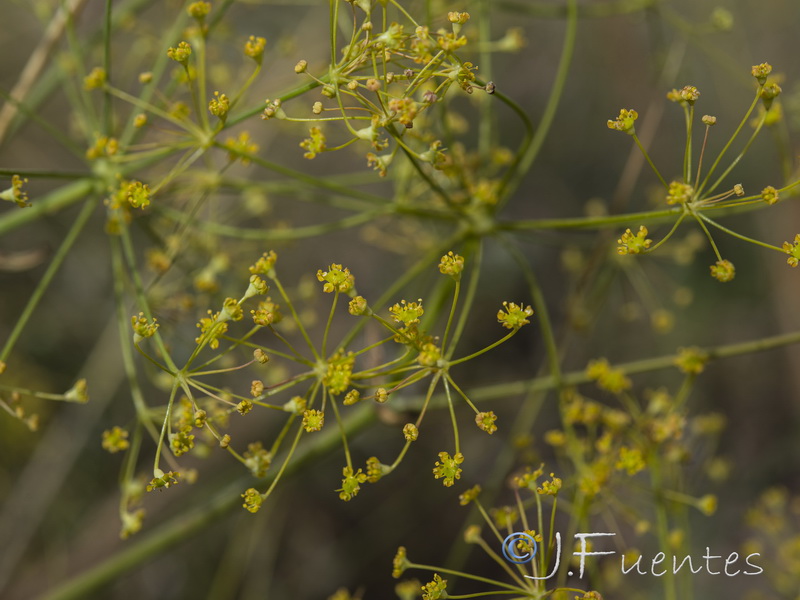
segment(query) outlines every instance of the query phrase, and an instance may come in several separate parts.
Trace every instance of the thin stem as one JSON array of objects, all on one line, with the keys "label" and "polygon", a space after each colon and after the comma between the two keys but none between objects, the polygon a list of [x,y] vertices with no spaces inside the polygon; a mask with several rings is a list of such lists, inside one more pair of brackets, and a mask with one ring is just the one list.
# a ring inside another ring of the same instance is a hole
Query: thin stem
[{"label": "thin stem", "polygon": [[331,325],[335,311],[338,299],[340,293],[337,289],[334,293],[333,299],[327,322],[325,328],[323,336],[321,352],[322,356],[325,357],[327,356],[326,350],[328,337]]},{"label": "thin stem", "polygon": [[683,176],[684,182],[688,184],[692,178],[691,165],[692,144],[693,130],[694,104],[691,104],[688,108],[684,106],[686,120],[687,136],[684,159]]},{"label": "thin stem", "polygon": [[[105,15],[103,37],[104,54],[103,58],[106,80],[110,80],[112,71],[111,49],[112,27],[112,0],[106,0],[105,7]],[[111,97],[106,89],[103,98],[103,125],[104,135],[110,135],[113,127],[113,117]]]},{"label": "thin stem", "polygon": [[748,150],[763,127],[768,113],[765,111],[747,142],[742,150],[723,173],[709,189],[706,193],[711,194],[717,188],[743,157]]},{"label": "thin stem", "polygon": [[566,13],[566,30],[556,75],[540,123],[528,146],[523,150],[519,161],[514,167],[513,177],[509,178],[507,184],[501,184],[499,195],[498,209],[503,206],[521,183],[523,177],[528,171],[538,155],[551,128],[565,87],[571,64],[577,39],[578,7],[577,0],[567,0]]},{"label": "thin stem", "polygon": [[301,334],[316,360],[320,360],[320,356],[317,351],[311,340],[288,295],[276,275],[271,275],[270,277],[277,287],[281,296],[286,303]]},{"label": "thin stem", "polygon": [[13,348],[38,305],[47,289],[63,263],[98,203],[98,198],[94,197],[86,202],[64,238],[47,269],[38,282],[22,313],[15,323],[14,327],[0,352],[0,361],[6,361]]},{"label": "thin stem", "polygon": [[646,250],[647,253],[653,252],[659,247],[665,243],[677,230],[680,225],[685,218],[687,214],[685,211],[677,220],[667,235],[654,245]]},{"label": "thin stem", "polygon": [[696,177],[694,185],[694,189],[697,190],[699,183],[704,155],[707,145],[708,138],[711,126],[710,125],[706,125],[704,137],[698,162]]},{"label": "thin stem", "polygon": [[444,377],[443,379],[446,398],[449,410],[454,437],[455,451],[457,455],[460,451],[460,441],[458,427],[451,395],[448,381],[448,377]]},{"label": "thin stem", "polygon": [[449,365],[452,366],[471,360],[483,354],[500,345],[509,339],[519,331],[519,329],[514,329],[507,334],[502,338],[480,350],[457,360],[449,361]]},{"label": "thin stem", "polygon": [[692,215],[699,224],[703,230],[711,245],[719,261],[723,260],[721,255],[708,229],[700,216],[695,212],[691,212]]},{"label": "thin stem", "polygon": [[785,252],[782,248],[742,235],[727,228],[706,216],[701,213],[696,213],[698,217],[707,223],[728,234],[736,238],[773,250],[783,253]]},{"label": "thin stem", "polygon": [[472,257],[474,264],[471,271],[470,280],[467,289],[466,298],[461,310],[461,314],[449,347],[442,346],[445,358],[449,360],[455,351],[468,321],[471,310],[477,291],[480,278],[483,255],[483,240],[479,238],[477,250],[473,253],[467,255]]},{"label": "thin stem", "polygon": [[731,137],[720,152],[709,171],[706,175],[701,186],[696,192],[697,197],[700,197],[700,195],[725,154],[740,132],[750,117],[758,102],[764,85],[759,85],[754,99],[746,113]]},{"label": "thin stem", "polygon": [[635,133],[631,134],[631,135],[637,145],[643,154],[648,163],[661,182],[665,188],[669,187],[662,175],[653,162],[649,155],[647,151]]}]

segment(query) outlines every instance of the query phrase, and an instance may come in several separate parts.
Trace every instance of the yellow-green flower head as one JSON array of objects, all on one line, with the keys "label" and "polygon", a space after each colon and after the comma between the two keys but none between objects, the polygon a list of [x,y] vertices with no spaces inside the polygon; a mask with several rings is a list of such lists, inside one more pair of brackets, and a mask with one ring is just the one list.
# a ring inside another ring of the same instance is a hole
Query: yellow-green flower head
[{"label": "yellow-green flower head", "polygon": [[[481,542],[481,528],[476,525],[471,525],[466,528],[464,532],[464,541],[469,544],[475,544]],[[464,495],[462,494],[459,498],[460,498]]]},{"label": "yellow-green flower head", "polygon": [[721,282],[728,282],[734,279],[735,275],[735,267],[731,261],[724,259],[722,260],[718,260],[715,264],[710,266],[710,275]]},{"label": "yellow-green flower head", "polygon": [[407,128],[411,128],[419,110],[416,102],[411,98],[405,97],[407,98],[395,98],[390,100],[388,106],[390,111],[395,114],[396,119]]},{"label": "yellow-green flower head", "polygon": [[102,88],[106,81],[107,77],[106,71],[101,67],[94,67],[90,73],[84,78],[84,90],[89,91]]},{"label": "yellow-green flower head", "polygon": [[368,315],[371,314],[371,310],[370,310],[366,300],[363,296],[357,296],[351,300],[348,305],[348,311],[351,315],[358,316]]},{"label": "yellow-green flower head", "polygon": [[432,367],[436,366],[442,355],[441,350],[436,344],[430,342],[423,345],[416,360],[421,366]]},{"label": "yellow-green flower head", "polygon": [[771,186],[768,186],[762,190],[761,195],[761,199],[769,205],[773,205],[779,201],[779,193],[777,189]]},{"label": "yellow-green flower head", "polygon": [[250,488],[240,496],[244,499],[243,507],[252,513],[256,513],[260,508],[264,500],[264,496],[254,488]]},{"label": "yellow-green flower head", "polygon": [[459,281],[464,267],[464,258],[459,255],[453,253],[453,251],[449,251],[446,255],[442,256],[438,267],[440,272],[443,274],[451,276],[455,281]]},{"label": "yellow-green flower head", "polygon": [[304,157],[308,159],[313,159],[320,153],[326,150],[326,138],[322,131],[319,127],[314,126],[310,128],[310,137],[305,139],[300,143],[300,147],[306,150]]},{"label": "yellow-green flower head", "polygon": [[708,516],[712,516],[716,511],[718,504],[718,500],[716,496],[712,494],[707,494],[697,500],[697,507],[704,515]]},{"label": "yellow-green flower head", "polygon": [[228,297],[224,301],[222,310],[219,315],[218,321],[225,321],[230,320],[237,321],[243,319],[243,311],[239,303],[236,299]]},{"label": "yellow-green flower head", "polygon": [[392,577],[396,579],[402,576],[403,573],[411,564],[407,558],[406,548],[404,546],[400,546],[393,560],[393,566]]},{"label": "yellow-green flower head", "polygon": [[181,41],[176,48],[169,47],[167,54],[169,58],[185,66],[188,64],[188,60],[192,52],[191,45],[184,41]]},{"label": "yellow-green flower head", "polygon": [[373,456],[367,459],[366,463],[367,473],[366,482],[374,483],[381,479],[386,474],[390,472],[390,467],[381,463],[377,458]]},{"label": "yellow-green flower head", "polygon": [[289,401],[284,404],[282,408],[285,412],[289,412],[296,415],[303,414],[306,409],[306,401],[303,397],[299,396],[293,396]]},{"label": "yellow-green flower head", "polygon": [[128,440],[129,432],[118,426],[116,426],[109,430],[104,431],[102,435],[102,448],[111,453],[115,453],[126,450],[130,445]]},{"label": "yellow-green flower head", "polygon": [[760,85],[764,85],[766,81],[767,76],[772,72],[772,66],[768,63],[764,63],[757,65],[753,66],[751,70],[752,75],[755,77]]},{"label": "yellow-green flower head", "polygon": [[394,157],[392,153],[381,155],[377,155],[371,152],[366,153],[367,165],[377,171],[380,177],[385,177],[389,167]]},{"label": "yellow-green flower head", "polygon": [[495,525],[499,529],[506,529],[514,526],[519,519],[519,513],[516,507],[510,506],[503,506],[496,508],[491,508],[490,513]]},{"label": "yellow-green flower head", "polygon": [[315,409],[306,409],[303,414],[302,424],[306,432],[320,431],[324,424],[324,413]]},{"label": "yellow-green flower head", "polygon": [[224,145],[228,152],[228,159],[232,162],[239,159],[243,165],[248,165],[250,161],[249,156],[254,154],[259,151],[259,146],[250,140],[250,134],[246,131],[241,131],[237,137],[233,137],[226,139]]},{"label": "yellow-green flower head", "polygon": [[[782,91],[781,87],[775,83],[768,83],[762,89],[760,95],[765,109],[769,110],[772,105],[774,100]],[[774,114],[777,114],[777,119],[779,120],[781,115],[780,111],[773,111],[767,114],[768,119],[773,112],[773,123],[775,118]]]},{"label": "yellow-green flower head", "polygon": [[151,191],[149,187],[141,182],[137,181],[132,181],[127,184],[125,191],[125,195],[126,199],[131,206],[135,208],[144,208],[150,204]]},{"label": "yellow-green flower head", "polygon": [[258,37],[251,35],[245,45],[244,51],[245,55],[253,59],[256,63],[260,65],[262,61],[266,43],[266,39],[262,37]]},{"label": "yellow-green flower head", "polygon": [[151,337],[155,333],[159,326],[155,318],[151,321],[147,320],[141,311],[137,316],[132,316],[131,321],[134,334],[134,344],[139,343],[142,339]]},{"label": "yellow-green flower head", "polygon": [[343,393],[350,385],[355,358],[352,353],[345,354],[341,353],[336,353],[328,362],[327,370],[322,382],[331,394],[336,395]]},{"label": "yellow-green flower head", "polygon": [[699,374],[704,370],[705,366],[709,359],[708,354],[700,348],[693,347],[687,348],[680,348],[676,359],[675,364],[683,373],[696,375]]},{"label": "yellow-green flower head", "polygon": [[21,209],[30,205],[27,194],[23,189],[23,185],[28,182],[28,179],[22,178],[18,175],[12,175],[11,187],[1,192],[0,193],[0,199],[15,202]]},{"label": "yellow-green flower head", "polygon": [[448,20],[450,23],[462,25],[466,23],[470,18],[469,13],[465,12],[452,11],[448,13]]},{"label": "yellow-green flower head", "polygon": [[497,317],[498,321],[504,327],[511,330],[516,330],[529,323],[528,317],[532,316],[534,313],[533,309],[529,306],[524,307],[515,303],[504,301],[503,304],[504,308],[497,312]]},{"label": "yellow-green flower head", "polygon": [[257,260],[255,264],[249,267],[250,274],[263,274],[268,275],[272,269],[273,269],[278,257],[274,251],[270,250],[271,251],[263,253],[261,257]]},{"label": "yellow-green flower head", "polygon": [[701,119],[701,120],[704,124],[708,126],[712,126],[716,124],[717,120],[716,116],[704,115]]},{"label": "yellow-green flower head", "polygon": [[418,429],[416,425],[412,423],[406,423],[403,428],[403,434],[406,441],[412,442],[417,440],[419,433]]},{"label": "yellow-green flower head", "polygon": [[625,470],[629,475],[633,475],[645,469],[646,465],[640,449],[636,448],[630,448],[626,446],[622,446],[619,451],[619,457],[615,465],[616,470]]},{"label": "yellow-green flower head", "polygon": [[251,383],[251,387],[250,394],[255,398],[262,395],[264,391],[265,387],[263,381],[259,380],[253,380]]},{"label": "yellow-green flower head", "polygon": [[359,468],[354,474],[352,467],[348,466],[343,468],[343,473],[342,488],[338,489],[340,499],[344,501],[349,501],[356,496],[360,489],[360,484],[365,482],[367,479],[367,475]]},{"label": "yellow-green flower head", "polygon": [[667,93],[667,97],[670,101],[692,105],[696,102],[700,95],[700,93],[695,86],[685,86],[679,90],[674,89]]},{"label": "yellow-green flower head", "polygon": [[116,155],[119,149],[119,144],[116,138],[104,136],[97,136],[92,147],[88,148],[85,155],[88,160],[95,160],[104,157],[110,157]]},{"label": "yellow-green flower head", "polygon": [[486,412],[480,412],[476,414],[475,421],[477,426],[483,431],[489,434],[494,433],[497,429],[495,422],[497,418],[493,411]]},{"label": "yellow-green flower head", "polygon": [[141,530],[145,514],[145,509],[137,509],[136,511],[131,512],[124,510],[121,515],[122,525],[120,533],[120,538],[124,540],[137,533]]},{"label": "yellow-green flower head", "polygon": [[693,187],[689,184],[684,183],[680,181],[674,181],[669,184],[666,200],[669,205],[678,204],[684,204],[688,202],[692,199],[694,192]]},{"label": "yellow-green flower head", "polygon": [[774,83],[769,84],[764,86],[761,92],[761,98],[765,100],[772,100],[778,96],[782,92],[782,88],[778,84]]},{"label": "yellow-green flower head", "polygon": [[73,386],[63,394],[63,400],[80,403],[87,403],[89,400],[87,379],[83,378],[77,380]]},{"label": "yellow-green flower head", "polygon": [[460,505],[465,506],[477,498],[481,491],[481,485],[476,485],[471,488],[465,492],[459,495],[459,499]]},{"label": "yellow-green flower head", "polygon": [[318,270],[316,275],[319,282],[324,282],[323,291],[327,293],[336,292],[346,293],[353,289],[354,285],[354,277],[350,272],[348,268],[343,268],[341,264],[331,264],[327,271]]},{"label": "yellow-green flower head", "polygon": [[435,573],[432,581],[422,586],[422,596],[423,600],[438,600],[447,598],[446,585],[447,587],[447,580],[442,579],[437,573]]},{"label": "yellow-green flower head", "polygon": [[797,267],[800,263],[800,234],[797,234],[794,239],[794,243],[784,242],[783,247],[783,251],[790,255],[786,262],[793,267]]},{"label": "yellow-green flower head", "polygon": [[[282,102],[280,98],[272,100],[265,100],[265,107],[261,116],[262,120],[268,120],[274,117],[280,119],[286,118],[286,114],[282,108]],[[317,134],[322,134],[319,131],[315,132],[312,127],[312,137]],[[322,139],[322,149],[324,149],[324,139]],[[303,144],[307,142],[301,143],[301,147],[307,147]]]},{"label": "yellow-green flower head", "polygon": [[187,13],[193,18],[201,21],[210,13],[211,9],[211,2],[201,2],[195,2],[189,5],[187,9]]},{"label": "yellow-green flower head", "polygon": [[265,294],[269,291],[269,287],[267,283],[257,275],[254,274],[249,277],[249,284],[244,296],[246,299],[257,295],[261,295]]},{"label": "yellow-green flower head", "polygon": [[638,112],[632,109],[621,109],[619,115],[616,120],[607,120],[607,126],[611,129],[625,132],[631,135],[635,134],[634,122],[638,119]]},{"label": "yellow-green flower head", "polygon": [[230,108],[230,101],[226,94],[222,94],[218,91],[214,91],[214,98],[209,103],[208,108],[210,113],[215,116],[224,121]]},{"label": "yellow-green flower head", "polygon": [[652,239],[647,239],[648,231],[645,226],[640,226],[639,231],[634,235],[630,229],[627,229],[618,240],[619,245],[617,252],[622,255],[631,254],[638,254],[643,253],[649,248],[652,243]]},{"label": "yellow-green flower head", "polygon": [[355,404],[359,402],[361,398],[360,391],[353,389],[346,393],[343,404],[347,406]]},{"label": "yellow-green flower head", "polygon": [[180,475],[180,473],[171,471],[165,473],[159,469],[155,469],[154,473],[154,477],[146,487],[146,491],[150,492],[156,489],[165,489],[178,484]]},{"label": "yellow-green flower head", "polygon": [[722,7],[717,7],[711,12],[710,20],[711,24],[719,31],[729,31],[733,28],[734,22],[734,16],[730,11]]},{"label": "yellow-green flower head", "polygon": [[171,433],[169,436],[170,445],[175,456],[178,457],[190,451],[194,446],[194,435],[189,433],[191,429],[190,427],[187,429],[182,429],[176,432]]},{"label": "yellow-green flower head", "polygon": [[462,470],[459,465],[463,463],[464,457],[462,453],[457,453],[451,458],[448,452],[439,452],[439,461],[436,461],[433,471],[435,479],[443,479],[443,485],[447,487],[454,485],[456,479],[460,479]]},{"label": "yellow-green flower head", "polygon": [[541,495],[546,495],[557,496],[563,484],[562,480],[559,478],[554,476],[554,473],[550,473],[551,480],[543,482],[541,486],[537,488],[537,493]]},{"label": "yellow-green flower head", "polygon": [[613,369],[606,358],[589,361],[586,371],[587,376],[592,380],[596,381],[599,387],[613,393],[618,394],[629,389],[632,385],[630,380],[621,369]]},{"label": "yellow-green flower head", "polygon": [[402,323],[407,327],[411,325],[419,323],[420,319],[424,312],[421,298],[416,302],[406,303],[408,302],[404,299],[389,308],[389,312],[392,314],[392,318],[398,323]]}]

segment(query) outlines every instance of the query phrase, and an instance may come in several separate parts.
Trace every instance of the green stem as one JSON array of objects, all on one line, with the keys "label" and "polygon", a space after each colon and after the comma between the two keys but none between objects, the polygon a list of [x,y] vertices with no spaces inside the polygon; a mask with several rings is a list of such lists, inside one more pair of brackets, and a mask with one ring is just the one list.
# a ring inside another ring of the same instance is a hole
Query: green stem
[{"label": "green stem", "polygon": [[483,354],[500,345],[509,339],[519,331],[519,329],[514,329],[507,334],[502,338],[482,349],[476,352],[456,360],[449,361],[448,365],[452,366],[471,360]]},{"label": "green stem", "polygon": [[634,131],[631,135],[637,145],[643,154],[648,163],[661,182],[665,188],[669,187],[662,175],[653,162],[648,153],[636,134]]},{"label": "green stem", "polygon": [[692,153],[693,122],[694,112],[694,106],[693,104],[687,108],[685,107],[685,112],[687,136],[684,159],[683,172],[684,183],[689,184],[692,177],[691,157]]},{"label": "green stem", "polygon": [[[209,496],[197,494],[196,498],[203,498],[192,508],[182,508],[177,516],[153,529],[150,533],[129,542],[122,548],[98,564],[45,592],[39,600],[82,600],[89,597],[91,593],[144,563],[165,552],[182,541],[204,530],[210,524],[220,519],[241,503],[241,491],[251,484],[252,478],[248,476],[237,479],[221,490]],[[332,429],[315,434],[312,442],[299,452],[285,472],[290,474],[330,453],[339,442],[339,432]],[[344,426],[350,436],[375,421],[376,414],[372,407],[364,406],[351,411]],[[277,476],[273,473],[267,473],[267,481],[274,481]]]},{"label": "green stem", "polygon": [[317,351],[311,340],[288,295],[276,275],[272,275],[271,278],[276,285],[282,298],[286,303],[301,334],[316,360],[320,360],[320,356]]},{"label": "green stem", "polygon": [[474,265],[471,273],[464,304],[461,310],[461,314],[449,347],[446,348],[443,342],[442,348],[445,353],[445,358],[449,360],[452,356],[456,349],[470,316],[471,310],[477,291],[480,278],[481,269],[483,254],[483,241],[479,238],[477,251],[472,254],[467,255],[474,257]]},{"label": "green stem", "polygon": [[561,378],[561,372],[559,354],[556,344],[554,331],[542,290],[534,273],[524,256],[516,246],[503,235],[499,240],[521,269],[529,286],[534,306],[539,315],[539,321],[541,323],[551,374],[557,382]]},{"label": "green stem", "polygon": [[38,282],[22,313],[16,322],[13,329],[0,352],[0,361],[6,361],[13,348],[49,286],[87,222],[98,203],[98,198],[92,198],[86,202],[60,245],[47,269]]},{"label": "green stem", "polygon": [[555,79],[539,125],[529,146],[525,149],[513,177],[506,186],[501,187],[498,210],[503,206],[521,183],[524,176],[530,168],[536,158],[553,123],[566,83],[573,56],[577,38],[578,8],[577,0],[567,0],[566,31]]},{"label": "green stem", "polygon": [[710,243],[718,260],[721,261],[723,260],[721,255],[714,240],[705,224],[700,216],[695,212],[691,212],[692,215],[701,227]]},{"label": "green stem", "polygon": [[[742,150],[723,173],[707,191],[706,194],[712,194],[715,189],[717,188],[743,157],[750,147],[761,130],[766,120],[767,113],[766,110],[763,116],[762,116],[753,132]],[[704,181],[705,186],[706,181]]]},{"label": "green stem", "polygon": [[667,235],[654,245],[646,250],[647,253],[652,252],[662,245],[675,233],[682,222],[685,218],[687,214],[685,211],[677,220]]},{"label": "green stem", "polygon": [[700,188],[701,189],[696,190],[696,196],[699,197],[714,172],[725,154],[744,126],[755,108],[759,100],[763,85],[759,85],[756,95],[748,110],[731,137],[720,152],[709,171],[706,175]]},{"label": "green stem", "polygon": [[784,253],[786,252],[781,248],[743,235],[729,229],[709,218],[701,213],[696,213],[698,217],[707,223],[732,236],[741,240],[748,242],[773,250]]}]

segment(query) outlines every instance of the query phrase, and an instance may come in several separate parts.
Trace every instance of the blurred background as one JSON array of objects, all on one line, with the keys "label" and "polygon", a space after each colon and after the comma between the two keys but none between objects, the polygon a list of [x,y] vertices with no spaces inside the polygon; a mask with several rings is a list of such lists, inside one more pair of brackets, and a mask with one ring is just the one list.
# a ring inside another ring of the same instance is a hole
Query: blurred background
[{"label": "blurred background", "polygon": [[[147,496],[145,530],[129,541],[119,541],[119,455],[108,455],[100,446],[102,431],[134,420],[119,349],[105,219],[102,208],[91,218],[16,345],[1,383],[57,393],[70,388],[79,376],[89,380],[91,403],[76,405],[25,400],[25,407],[42,419],[35,433],[10,416],[0,415],[0,597],[14,599],[36,598],[181,517],[197,517],[191,535],[175,531],[175,542],[83,598],[326,598],[342,586],[364,598],[394,598],[390,562],[401,544],[415,563],[458,565],[489,578],[503,574],[461,538],[464,526],[477,520],[430,472],[438,452],[453,445],[448,413],[434,411],[399,469],[346,504],[337,498],[343,455],[339,445],[290,474],[256,516],[218,498],[257,483],[225,454],[186,461],[201,472],[198,483]],[[800,63],[796,60],[800,10],[794,0],[612,1],[581,1],[577,42],[566,88],[552,128],[533,167],[500,216],[505,220],[558,218],[649,210],[660,200],[658,184],[629,138],[606,128],[622,107],[638,110],[637,131],[667,180],[680,175],[685,137],[682,110],[665,99],[671,88],[695,84],[702,93],[695,110],[718,117],[706,153],[713,158],[743,117],[754,96],[750,65],[769,61],[782,88],[783,121],[763,131],[729,179],[751,193],[797,179],[800,120]],[[721,253],[736,264],[736,279],[724,285],[707,276],[714,252],[688,223],[663,250],[625,267],[612,257],[621,229],[519,233],[517,237],[541,284],[564,354],[563,371],[581,371],[590,359],[605,355],[614,364],[673,353],[678,347],[732,344],[800,330],[800,269],[788,269],[783,255],[717,235]],[[702,450],[725,458],[731,476],[713,484],[704,479],[697,492],[717,494],[720,506],[714,517],[691,520],[699,556],[706,545],[727,555],[753,535],[744,522],[748,511],[769,488],[798,493],[800,349],[792,346],[715,361],[703,373],[690,397],[691,414],[721,413],[728,424],[716,447]],[[291,242],[193,238],[179,277],[153,302],[163,328],[189,348],[196,333],[193,321],[179,318],[184,295],[180,287],[206,268],[215,253],[226,252],[231,264],[216,274],[219,292],[191,292],[191,314],[198,317],[226,296],[240,293],[248,263],[270,247],[280,252],[280,274],[310,323],[324,324],[328,306],[317,290],[315,271],[335,261],[349,266],[364,297],[377,297],[445,233],[441,227],[388,217],[358,228]],[[210,86],[234,87],[251,73],[239,50],[249,34],[268,38],[264,70],[243,101],[249,108],[298,84],[293,65],[303,57],[313,73],[324,74],[329,59],[327,2],[233,2],[210,42]],[[449,9],[474,13],[464,32],[473,38],[481,9],[491,17],[492,37],[499,40],[518,27],[526,43],[515,52],[494,52],[490,71],[467,49],[464,56],[539,123],[555,76],[565,32],[564,2],[429,2],[439,24]],[[6,340],[80,208],[74,206],[14,228],[4,226],[17,207],[0,205],[0,344]],[[279,176],[238,164],[225,175],[246,185],[213,188],[216,210],[230,222],[277,231],[337,219],[343,212],[280,186]],[[308,132],[302,124],[262,122],[255,116],[244,123],[265,159],[330,179],[352,173],[361,188],[391,199],[394,185],[368,170],[360,147],[305,160],[298,145]],[[114,34],[115,84],[128,90],[165,49],[158,45],[161,33],[174,23],[184,3],[142,1],[116,4],[131,9]],[[517,464],[519,449],[502,425],[512,423],[526,394],[512,393],[490,404],[501,430],[491,438],[472,430],[470,413],[464,411],[464,453],[470,460],[459,489],[494,481],[497,504],[514,501],[503,483]],[[531,302],[523,276],[500,246],[489,241],[474,314],[461,346],[465,355],[501,337],[494,316],[502,300]],[[5,26],[0,37],[0,89],[6,99],[42,38],[57,1],[0,0]],[[34,170],[84,174],[88,166],[32,119],[10,125],[0,146],[3,189],[12,172]],[[541,333],[535,323],[472,366],[453,371],[466,391],[532,378],[546,365]],[[762,578],[723,578],[700,574],[693,579],[697,598],[796,598],[800,558],[767,554]],[[75,76],[63,42],[46,59],[36,114],[84,148],[62,77]],[[724,218],[726,227],[778,246],[800,232],[800,207],[793,198],[772,208]],[[398,415],[389,407],[349,442],[359,465],[370,456],[394,456],[398,449]],[[87,0],[75,16],[74,33],[89,65],[98,63],[104,2]],[[524,448],[534,462],[555,460],[542,435],[559,424],[555,393],[548,394]],[[456,92],[452,106],[464,119],[463,145],[476,146],[479,99]],[[603,598],[658,598],[662,592],[655,577],[625,580]],[[514,149],[520,140],[520,124],[503,105],[496,112],[500,144]],[[637,390],[680,386],[677,370],[661,370],[633,377]],[[157,210],[133,229],[143,248],[167,230]],[[396,298],[425,297],[438,275],[434,264]],[[214,187],[199,172],[174,191],[176,201]],[[30,177],[30,201],[64,184],[64,180]],[[242,439],[272,431],[273,424],[255,419],[234,429]],[[602,280],[580,281],[584,266],[608,257]],[[286,111],[305,115],[317,92],[286,103]],[[167,397],[151,380],[145,394],[157,406]],[[422,3],[408,2],[409,10],[423,10]],[[429,573],[408,572],[424,581]],[[768,591],[777,576],[780,590]]]}]

